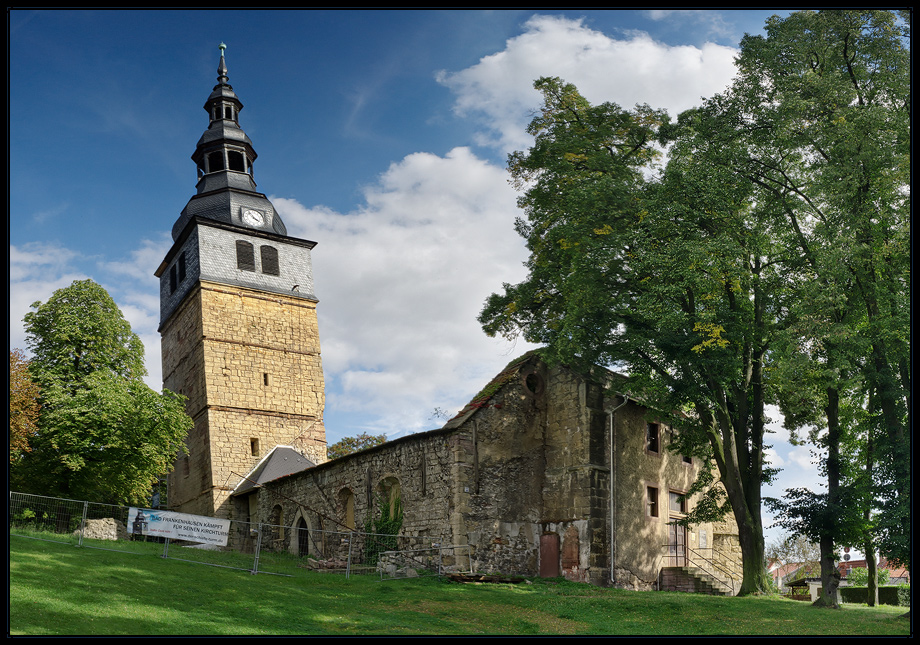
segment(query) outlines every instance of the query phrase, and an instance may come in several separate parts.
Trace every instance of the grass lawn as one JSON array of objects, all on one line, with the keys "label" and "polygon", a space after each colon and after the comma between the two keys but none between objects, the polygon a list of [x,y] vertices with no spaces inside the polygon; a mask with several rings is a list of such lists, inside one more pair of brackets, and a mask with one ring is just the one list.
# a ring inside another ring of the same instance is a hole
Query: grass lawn
[{"label": "grass lawn", "polygon": [[264,634],[268,635],[533,634],[700,635],[742,634],[759,635],[910,635],[910,621],[901,617],[906,608],[847,605],[840,611],[816,609],[804,603],[774,598],[726,598],[674,593],[638,592],[600,588],[558,580],[535,580],[533,584],[460,584],[430,579],[391,581],[315,573],[293,578],[248,573],[144,555],[96,550],[10,536],[10,633],[14,635],[169,635]]}]

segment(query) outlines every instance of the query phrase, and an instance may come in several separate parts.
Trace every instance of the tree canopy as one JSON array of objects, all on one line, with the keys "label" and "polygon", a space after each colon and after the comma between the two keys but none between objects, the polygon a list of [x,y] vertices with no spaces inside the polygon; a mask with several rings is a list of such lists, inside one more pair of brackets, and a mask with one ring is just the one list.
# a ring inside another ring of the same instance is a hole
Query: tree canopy
[{"label": "tree canopy", "polygon": [[41,409],[37,433],[31,441],[31,450],[11,462],[11,486],[21,491],[110,503],[148,503],[153,480],[167,472],[182,447],[193,422],[184,412],[183,398],[171,392],[156,393],[143,383],[143,346],[108,293],[96,283],[85,279],[55,292],[46,303],[35,302],[25,318],[28,344],[34,355],[28,366],[31,375],[41,386]]},{"label": "tree canopy", "polygon": [[33,381],[28,370],[28,362],[22,350],[10,350],[10,396],[9,400],[10,408],[9,416],[10,426],[10,459],[11,463],[23,453],[29,451],[29,439],[36,434],[38,417],[40,408],[38,401],[40,391],[38,386]]},{"label": "tree canopy", "polygon": [[335,459],[369,448],[385,443],[387,439],[385,434],[375,435],[371,435],[367,433],[362,433],[354,437],[346,437],[333,444],[327,448],[327,456],[330,460]]},{"label": "tree canopy", "polygon": [[[730,88],[670,122],[666,114],[641,105],[630,112],[610,103],[592,106],[562,79],[538,79],[544,105],[529,127],[535,145],[508,158],[525,216],[515,224],[530,250],[526,280],[488,298],[480,317],[485,331],[547,344],[549,358],[583,367],[617,364],[627,370],[655,408],[680,414],[678,450],[716,461],[720,486],[703,477],[696,488],[705,494],[690,520],[699,521],[730,509],[739,526],[744,566],[743,593],[766,590],[760,485],[775,474],[765,459],[766,403],[779,403],[790,429],[809,427],[828,455],[822,466],[830,484],[828,494],[813,496],[808,517],[790,528],[822,543],[824,551],[852,535],[861,522],[838,519],[856,491],[846,487],[841,450],[858,450],[856,423],[877,428],[879,463],[875,470],[889,518],[905,519],[909,393],[909,27],[892,12],[801,12],[768,21],[766,36],[745,36],[737,62],[738,74]],[[655,169],[656,141],[668,151],[663,173]]]}]

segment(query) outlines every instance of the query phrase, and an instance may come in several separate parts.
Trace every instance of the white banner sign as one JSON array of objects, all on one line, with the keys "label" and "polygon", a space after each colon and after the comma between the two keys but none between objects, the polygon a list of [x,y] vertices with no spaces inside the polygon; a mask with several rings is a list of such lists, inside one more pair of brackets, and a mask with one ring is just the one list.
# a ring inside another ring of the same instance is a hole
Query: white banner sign
[{"label": "white banner sign", "polygon": [[185,514],[167,511],[133,508],[129,508],[128,524],[128,532],[132,534],[153,536],[223,546],[227,545],[230,527],[230,520]]}]

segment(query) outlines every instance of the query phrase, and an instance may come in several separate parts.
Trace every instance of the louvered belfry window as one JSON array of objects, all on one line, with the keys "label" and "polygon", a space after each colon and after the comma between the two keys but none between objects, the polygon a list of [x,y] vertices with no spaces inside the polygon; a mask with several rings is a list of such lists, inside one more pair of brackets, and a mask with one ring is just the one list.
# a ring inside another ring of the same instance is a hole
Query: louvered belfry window
[{"label": "louvered belfry window", "polygon": [[280,275],[280,269],[279,265],[278,252],[276,248],[269,246],[260,246],[262,270],[263,274],[276,275]]},{"label": "louvered belfry window", "polygon": [[237,263],[238,269],[246,271],[255,271],[255,267],[254,248],[252,244],[245,241],[239,240],[236,241]]}]

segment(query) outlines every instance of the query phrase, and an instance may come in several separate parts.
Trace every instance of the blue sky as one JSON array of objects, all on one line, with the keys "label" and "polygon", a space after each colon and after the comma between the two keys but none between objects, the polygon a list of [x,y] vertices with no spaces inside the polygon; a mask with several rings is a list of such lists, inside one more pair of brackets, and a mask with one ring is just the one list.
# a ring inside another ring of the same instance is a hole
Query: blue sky
[{"label": "blue sky", "polygon": [[[513,229],[516,196],[503,165],[508,153],[530,145],[524,130],[540,99],[531,84],[538,76],[559,76],[575,84],[591,102],[644,103],[676,113],[725,88],[733,74],[732,60],[743,34],[761,32],[769,11],[63,11],[15,10],[9,12],[10,347],[25,347],[22,317],[31,303],[76,280],[91,277],[109,290],[145,344],[150,385],[159,389],[158,287],[153,273],[171,244],[169,229],[194,191],[196,174],[190,157],[208,119],[202,107],[216,80],[219,42],[225,42],[230,82],[245,106],[239,120],[256,149],[255,179],[282,215],[291,235],[318,241],[313,258],[327,396],[325,421],[329,442],[364,431],[394,436],[441,426],[435,408],[454,413],[510,360],[530,347],[485,337],[475,320],[487,295],[524,278],[525,246]],[[793,447],[776,423],[774,463],[785,469],[771,495],[788,486],[818,485],[807,447]]]}]

